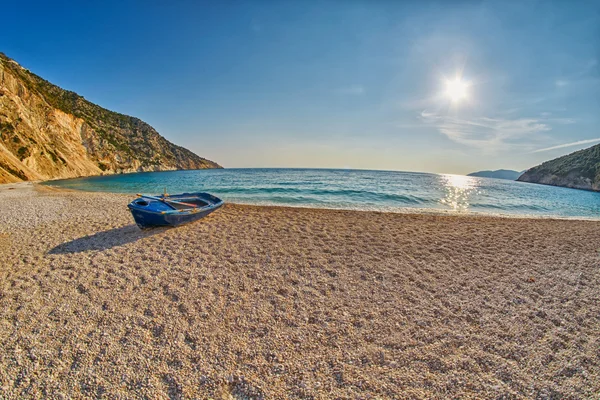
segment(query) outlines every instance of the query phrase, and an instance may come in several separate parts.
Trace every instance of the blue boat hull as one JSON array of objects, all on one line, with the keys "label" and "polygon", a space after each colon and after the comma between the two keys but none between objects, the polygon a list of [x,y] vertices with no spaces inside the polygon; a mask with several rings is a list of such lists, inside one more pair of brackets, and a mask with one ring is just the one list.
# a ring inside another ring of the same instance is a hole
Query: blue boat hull
[{"label": "blue boat hull", "polygon": [[178,226],[196,221],[206,216],[219,208],[224,204],[222,200],[207,193],[184,193],[184,194],[169,196],[168,197],[160,196],[153,197],[149,196],[141,196],[137,199],[129,203],[128,207],[137,225],[142,229],[160,226]]}]

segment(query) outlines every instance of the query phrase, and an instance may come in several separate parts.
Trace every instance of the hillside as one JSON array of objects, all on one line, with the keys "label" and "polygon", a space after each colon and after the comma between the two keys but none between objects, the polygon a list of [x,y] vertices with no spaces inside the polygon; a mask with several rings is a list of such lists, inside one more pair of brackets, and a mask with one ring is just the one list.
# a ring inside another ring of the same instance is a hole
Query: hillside
[{"label": "hillside", "polygon": [[220,166],[166,140],[151,126],[137,118],[110,111],[88,101],[76,93],[64,90],[32,73],[0,52],[0,183],[28,180],[38,180],[130,172],[216,168]]},{"label": "hillside", "polygon": [[501,179],[512,180],[517,180],[522,173],[522,172],[511,170],[499,169],[501,170],[490,171],[490,170],[474,172],[467,175],[467,176],[482,177]]},{"label": "hillside", "polygon": [[600,191],[600,144],[595,146],[549,161],[528,170],[518,179],[519,181],[566,187],[587,190]]}]

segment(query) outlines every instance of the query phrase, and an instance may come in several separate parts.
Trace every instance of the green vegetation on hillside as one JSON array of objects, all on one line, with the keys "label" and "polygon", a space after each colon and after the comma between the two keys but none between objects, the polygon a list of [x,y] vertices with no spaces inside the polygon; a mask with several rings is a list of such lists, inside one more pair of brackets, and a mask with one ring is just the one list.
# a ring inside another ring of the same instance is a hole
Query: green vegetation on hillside
[{"label": "green vegetation on hillside", "polygon": [[525,172],[518,180],[537,183],[543,183],[561,186],[595,190],[600,190],[600,144],[595,146],[572,153],[543,163]]},{"label": "green vegetation on hillside", "polygon": [[574,153],[549,161],[545,162],[539,166],[534,168],[538,172],[546,172],[558,175],[565,176],[573,172],[577,172],[580,176],[594,180],[600,179],[600,145],[597,145],[590,148],[578,151]]},{"label": "green vegetation on hillside", "polygon": [[[20,66],[2,53],[0,53],[0,63],[8,71],[16,77],[19,83],[19,96],[27,96],[27,92],[40,96],[51,107],[81,119],[85,122],[81,132],[82,141],[91,159],[97,164],[102,171],[114,172],[139,168],[158,169],[182,169],[221,168],[218,164],[200,157],[185,148],[175,145],[164,138],[152,127],[139,119],[108,110],[88,101],[77,93],[60,88]],[[0,139],[7,140],[15,131],[15,127],[9,122],[0,122]],[[20,159],[26,158],[28,153],[21,144],[16,153]],[[66,164],[65,160],[56,153],[49,152],[51,159]],[[15,135],[12,141],[19,142],[19,138]]]}]

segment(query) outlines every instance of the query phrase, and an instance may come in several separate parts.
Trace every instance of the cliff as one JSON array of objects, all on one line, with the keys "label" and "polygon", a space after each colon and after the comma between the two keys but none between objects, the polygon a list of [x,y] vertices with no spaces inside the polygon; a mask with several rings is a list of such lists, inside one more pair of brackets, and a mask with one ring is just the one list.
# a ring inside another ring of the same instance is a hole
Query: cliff
[{"label": "cliff", "polygon": [[115,173],[191,169],[221,168],[218,164],[198,156],[185,148],[175,145],[164,138],[152,127],[139,119],[107,110],[86,100],[74,92],[64,90],[35,75],[0,52],[0,183],[28,180],[43,180]]},{"label": "cliff", "polygon": [[519,181],[535,183],[579,189],[587,190],[600,191],[600,144],[595,146],[549,161],[528,170],[518,179]]}]

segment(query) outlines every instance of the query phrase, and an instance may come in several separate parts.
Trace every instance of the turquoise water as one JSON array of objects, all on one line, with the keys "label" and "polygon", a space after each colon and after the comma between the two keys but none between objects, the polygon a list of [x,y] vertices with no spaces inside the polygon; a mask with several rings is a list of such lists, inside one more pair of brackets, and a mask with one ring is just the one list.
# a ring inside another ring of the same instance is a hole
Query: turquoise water
[{"label": "turquoise water", "polygon": [[265,205],[275,205],[402,212],[429,212],[476,213],[530,216],[587,218],[600,219],[600,193],[495,179],[450,175],[385,171],[302,169],[224,169],[141,173],[72,179],[48,182],[48,184],[73,189],[108,192],[158,194],[166,187],[169,193],[200,191],[210,192],[228,202]]}]

